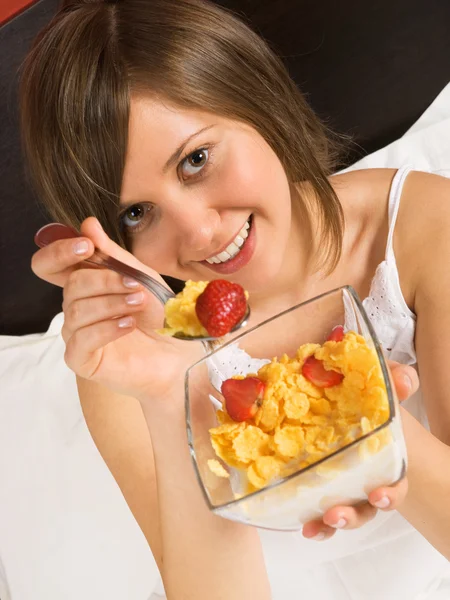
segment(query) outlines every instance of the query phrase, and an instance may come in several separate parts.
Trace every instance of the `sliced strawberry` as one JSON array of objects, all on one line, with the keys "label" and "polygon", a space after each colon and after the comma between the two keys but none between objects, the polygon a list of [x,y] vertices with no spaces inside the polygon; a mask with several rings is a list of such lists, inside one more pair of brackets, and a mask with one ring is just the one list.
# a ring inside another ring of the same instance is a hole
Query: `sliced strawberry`
[{"label": "sliced strawberry", "polygon": [[323,388],[331,387],[337,385],[343,381],[343,375],[333,370],[327,370],[325,369],[322,361],[317,359],[313,356],[311,356],[305,360],[302,369],[303,376],[316,386]]},{"label": "sliced strawberry", "polygon": [[228,379],[223,382],[221,390],[225,400],[225,405],[227,412],[232,419],[237,422],[246,421],[255,415],[262,402],[264,396],[265,386],[261,380],[255,377],[249,377],[241,380],[237,379]]},{"label": "sliced strawberry", "polygon": [[339,325],[335,327],[334,327],[331,333],[327,339],[327,341],[332,341],[339,342],[343,341],[344,337],[344,327],[340,325]]},{"label": "sliced strawberry", "polygon": [[206,287],[202,294],[197,298],[196,305],[196,313],[200,322],[205,328],[210,336],[215,337],[220,337],[228,333],[242,320],[246,313],[247,309],[247,301],[244,290],[241,285],[224,280],[213,280]]}]

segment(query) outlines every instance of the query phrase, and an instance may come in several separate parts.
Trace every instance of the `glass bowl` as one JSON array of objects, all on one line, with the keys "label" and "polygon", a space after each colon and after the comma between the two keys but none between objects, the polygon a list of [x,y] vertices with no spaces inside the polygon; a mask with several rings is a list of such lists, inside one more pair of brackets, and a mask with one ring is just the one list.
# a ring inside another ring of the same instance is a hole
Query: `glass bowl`
[{"label": "glass bowl", "polygon": [[[397,399],[380,345],[356,292],[348,285],[307,301],[281,313],[242,334],[208,354],[187,370],[185,381],[188,444],[198,481],[210,510],[225,518],[263,528],[281,530],[298,530],[307,521],[318,517],[337,504],[348,505],[360,502],[376,487],[392,484],[404,476],[407,461]],[[235,423],[223,409],[224,397],[221,392],[223,381],[237,377],[256,376],[265,382],[263,406],[255,405],[257,413],[246,421]],[[317,360],[329,371],[331,360],[340,381],[324,388],[306,369],[306,358],[319,350],[318,358],[308,359],[308,365]],[[338,336],[337,341],[327,341],[333,330]],[[339,325],[346,334],[344,340],[339,340]],[[305,344],[317,344],[321,346],[305,346],[297,355],[297,350]]]}]

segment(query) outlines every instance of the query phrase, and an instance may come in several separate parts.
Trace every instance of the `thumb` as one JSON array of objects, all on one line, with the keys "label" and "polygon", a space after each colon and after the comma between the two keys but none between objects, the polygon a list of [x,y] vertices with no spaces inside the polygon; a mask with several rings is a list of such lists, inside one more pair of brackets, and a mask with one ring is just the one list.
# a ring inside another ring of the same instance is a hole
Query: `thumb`
[{"label": "thumb", "polygon": [[419,384],[419,379],[416,370],[410,366],[400,364],[393,361],[388,361],[388,363],[396,390],[399,401],[405,400],[418,390]]},{"label": "thumb", "polygon": [[[80,232],[91,240],[96,248],[107,255],[127,265],[144,272],[154,278],[167,287],[164,281],[157,272],[141,262],[129,252],[110,239],[102,227],[99,221],[94,217],[88,217],[81,225]],[[148,290],[144,290],[146,297],[141,310],[134,315],[138,329],[147,334],[151,334],[154,330],[162,327],[164,319],[164,310],[159,300],[152,294]]]}]

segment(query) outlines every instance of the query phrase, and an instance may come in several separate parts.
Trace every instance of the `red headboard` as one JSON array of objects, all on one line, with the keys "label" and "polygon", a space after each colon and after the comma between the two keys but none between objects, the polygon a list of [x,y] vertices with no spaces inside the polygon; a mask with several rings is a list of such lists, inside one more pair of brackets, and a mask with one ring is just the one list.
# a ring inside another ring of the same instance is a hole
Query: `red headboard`
[{"label": "red headboard", "polygon": [[1,0],[0,5],[0,25],[11,18],[15,15],[23,10],[27,7],[35,2],[37,0]]}]

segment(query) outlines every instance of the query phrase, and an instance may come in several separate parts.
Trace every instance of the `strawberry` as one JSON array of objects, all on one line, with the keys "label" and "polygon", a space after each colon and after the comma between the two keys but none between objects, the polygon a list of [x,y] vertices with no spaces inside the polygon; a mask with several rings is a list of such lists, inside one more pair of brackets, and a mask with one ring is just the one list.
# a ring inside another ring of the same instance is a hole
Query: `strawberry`
[{"label": "strawberry", "polygon": [[339,325],[335,327],[334,327],[331,333],[327,339],[327,341],[332,341],[339,342],[343,341],[344,337],[344,330],[343,326]]},{"label": "strawberry", "polygon": [[230,332],[242,319],[246,313],[247,307],[247,302],[244,289],[238,284],[219,279],[211,281],[197,299],[196,304],[196,313],[200,322],[205,328],[211,337],[220,337]]},{"label": "strawberry", "polygon": [[236,422],[246,421],[255,415],[262,402],[265,389],[264,383],[258,377],[249,377],[244,379],[231,379],[225,380],[222,384],[221,391],[225,401],[225,405],[228,415]]},{"label": "strawberry", "polygon": [[323,365],[323,361],[317,359],[313,356],[311,356],[305,360],[302,369],[303,376],[316,386],[322,388],[332,387],[339,384],[343,379],[343,375],[333,370],[326,370]]}]

